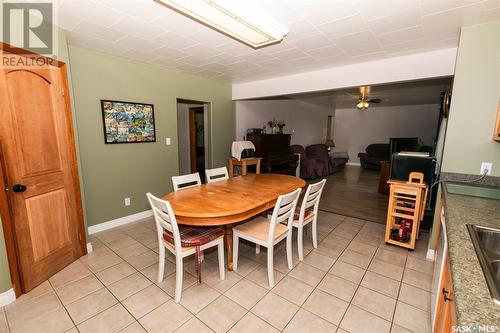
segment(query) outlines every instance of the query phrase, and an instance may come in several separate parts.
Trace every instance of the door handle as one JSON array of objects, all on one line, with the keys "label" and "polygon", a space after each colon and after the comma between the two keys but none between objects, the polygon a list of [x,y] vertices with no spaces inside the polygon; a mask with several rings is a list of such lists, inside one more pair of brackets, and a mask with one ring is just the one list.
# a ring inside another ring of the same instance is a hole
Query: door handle
[{"label": "door handle", "polygon": [[449,294],[449,292],[444,288],[442,288],[442,290],[443,298],[445,302],[449,301],[453,301],[453,299],[448,296]]},{"label": "door handle", "polygon": [[13,192],[22,192],[26,191],[27,187],[25,185],[21,184],[14,184],[12,188]]}]

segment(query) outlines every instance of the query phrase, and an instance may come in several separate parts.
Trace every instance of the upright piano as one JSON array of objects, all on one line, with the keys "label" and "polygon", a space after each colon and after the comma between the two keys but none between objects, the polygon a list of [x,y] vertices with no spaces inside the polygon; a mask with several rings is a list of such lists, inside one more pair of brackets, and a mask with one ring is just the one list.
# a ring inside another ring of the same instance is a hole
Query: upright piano
[{"label": "upright piano", "polygon": [[261,166],[261,173],[275,173],[291,175],[296,175],[296,169],[298,165],[298,156],[294,154],[290,147],[291,134],[247,134],[247,140],[252,142],[255,146],[255,156],[262,157]]}]

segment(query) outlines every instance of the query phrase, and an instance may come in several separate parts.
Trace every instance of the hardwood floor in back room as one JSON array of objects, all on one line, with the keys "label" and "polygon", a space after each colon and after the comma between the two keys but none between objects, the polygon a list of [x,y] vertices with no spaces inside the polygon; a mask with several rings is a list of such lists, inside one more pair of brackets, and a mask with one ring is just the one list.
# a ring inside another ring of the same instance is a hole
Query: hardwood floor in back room
[{"label": "hardwood floor in back room", "polygon": [[326,211],[371,221],[385,224],[386,220],[388,197],[378,192],[379,171],[365,170],[360,167],[349,165],[342,171],[327,177],[327,182],[323,191],[320,209]]}]

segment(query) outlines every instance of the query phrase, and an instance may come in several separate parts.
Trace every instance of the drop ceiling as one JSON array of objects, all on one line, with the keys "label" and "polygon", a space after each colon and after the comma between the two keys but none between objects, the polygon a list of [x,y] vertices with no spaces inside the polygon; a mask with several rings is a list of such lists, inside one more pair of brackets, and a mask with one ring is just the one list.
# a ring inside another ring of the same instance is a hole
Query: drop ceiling
[{"label": "drop ceiling", "polygon": [[251,48],[166,8],[152,0],[64,0],[58,2],[58,24],[66,30],[69,45],[89,49],[167,68],[195,74],[212,79],[238,83],[303,72],[396,56],[458,46],[460,26],[475,24],[500,19],[500,0],[281,0],[251,0],[255,6],[274,18],[290,31],[282,43],[257,50]]}]

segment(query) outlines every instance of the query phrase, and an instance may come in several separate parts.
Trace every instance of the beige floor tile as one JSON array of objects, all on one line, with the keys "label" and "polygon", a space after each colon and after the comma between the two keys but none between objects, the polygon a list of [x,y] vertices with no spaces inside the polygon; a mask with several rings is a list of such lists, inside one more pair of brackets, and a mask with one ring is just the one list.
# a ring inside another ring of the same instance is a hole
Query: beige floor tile
[{"label": "beige floor tile", "polygon": [[396,280],[401,281],[404,269],[403,267],[396,265],[391,264],[377,259],[373,259],[368,268],[368,270],[379,274]]},{"label": "beige floor tile", "polygon": [[72,327],[72,328],[64,332],[65,333],[79,333],[76,327]]},{"label": "beige floor tile", "polygon": [[67,309],[70,315],[73,320],[77,325],[95,315],[118,303],[115,297],[105,288],[102,288],[70,304],[66,305],[66,309]]},{"label": "beige floor tile", "polygon": [[304,263],[308,264],[314,267],[324,271],[328,271],[331,268],[335,261],[335,259],[331,258],[331,257],[320,254],[316,252],[310,252],[304,259]]},{"label": "beige floor tile", "polygon": [[[165,277],[163,281],[160,283],[156,283],[157,287],[158,286],[167,293],[170,297],[175,297],[176,274],[172,274],[167,277]],[[197,279],[186,271],[184,271],[183,274],[183,278],[182,289],[184,290],[197,283]],[[203,281],[205,282],[204,278]]]},{"label": "beige floor tile", "polygon": [[58,295],[63,304],[68,304],[73,302],[102,288],[103,284],[93,275],[88,276],[83,278],[66,285],[59,289],[55,289]]},{"label": "beige floor tile", "polygon": [[115,250],[116,255],[117,254],[124,259],[136,256],[145,252],[147,252],[151,250],[139,242],[134,243],[134,244]]},{"label": "beige floor tile", "polygon": [[249,310],[268,292],[268,290],[245,278],[236,284],[225,293],[225,296],[229,298],[243,307]]},{"label": "beige floor tile", "polygon": [[326,244],[340,248],[344,249],[349,245],[350,241],[349,239],[344,238],[337,235],[332,232],[319,244]]},{"label": "beige floor tile", "polygon": [[116,228],[113,228],[113,229],[101,232],[98,233],[93,235],[95,237],[101,241],[102,242],[108,245],[108,244],[121,238],[123,238],[127,236],[126,234]]},{"label": "beige floor tile", "polygon": [[14,333],[19,332],[53,333],[61,333],[70,330],[74,325],[70,318],[65,309],[62,307],[54,311],[49,312],[40,317],[31,318],[27,320],[22,322],[14,323],[9,322],[10,328],[10,332]]},{"label": "beige floor tile", "polygon": [[91,270],[95,273],[99,272],[107,268],[114,266],[123,261],[119,256],[114,253],[111,253],[106,255],[93,258],[90,258],[86,259],[84,263],[86,263],[90,270]]},{"label": "beige floor tile", "polygon": [[391,330],[391,333],[416,333],[405,328],[393,323]]},{"label": "beige floor tile", "polygon": [[268,323],[263,320],[252,313],[248,312],[242,319],[231,328],[230,333],[278,333],[279,331]]},{"label": "beige floor tile", "polygon": [[138,243],[136,240],[131,237],[127,235],[123,234],[122,236],[116,239],[107,242],[107,245],[111,250],[116,251],[122,248],[124,248]]},{"label": "beige floor tile", "polygon": [[147,267],[153,265],[151,264],[157,263],[159,259],[158,254],[153,251],[149,250],[148,251],[135,256],[125,258],[128,263],[138,270],[140,270]]},{"label": "beige floor tile", "polygon": [[341,225],[333,230],[331,234],[344,238],[348,240],[352,240],[355,236],[357,233],[358,232],[354,230],[350,230],[346,228],[342,228]]},{"label": "beige floor tile", "polygon": [[188,288],[182,292],[181,303],[186,309],[195,314],[197,313],[221,295],[219,292],[204,283],[196,284]]},{"label": "beige floor tile", "polygon": [[[403,267],[405,266],[407,254],[403,252],[403,253],[387,249],[384,247],[380,247],[377,251],[374,257],[376,259],[395,265]],[[404,251],[408,252],[407,251],[406,248]]]},{"label": "beige floor tile", "polygon": [[240,256],[238,260],[238,267],[236,272],[240,275],[242,276],[246,276],[259,266],[259,263],[249,258],[244,256]]},{"label": "beige floor tile", "polygon": [[[263,266],[260,266],[256,268],[256,269],[246,276],[246,278],[257,284],[262,287],[267,288],[265,289],[270,289],[268,279],[267,267]],[[275,285],[281,281],[285,275],[282,273],[276,270],[274,270],[274,277]]]},{"label": "beige floor tile", "polygon": [[[362,234],[362,232],[361,232],[352,240],[354,241],[368,245],[376,247],[378,247],[381,242],[383,242],[384,238],[383,236],[380,237],[377,235],[372,235]],[[383,235],[383,231],[382,234]]]},{"label": "beige floor tile", "polygon": [[81,262],[77,260],[57,273],[49,279],[51,285],[55,288],[60,288],[67,284],[78,280],[92,274],[92,272]]},{"label": "beige floor tile", "polygon": [[338,325],[340,322],[349,305],[350,304],[342,300],[317,289],[313,291],[313,292],[306,302],[304,303],[303,308],[324,319],[336,325]]},{"label": "beige floor tile", "polygon": [[213,330],[216,332],[226,332],[237,322],[244,316],[247,311],[236,303],[224,296],[221,296],[198,313],[197,317]]},{"label": "beige floor tile", "polygon": [[119,332],[122,333],[147,333],[145,329],[136,321]]},{"label": "beige floor tile", "polygon": [[287,324],[292,318],[298,310],[300,308],[298,306],[275,294],[270,292],[260,301],[259,301],[251,311],[253,313],[280,330],[283,330]]},{"label": "beige floor tile", "polygon": [[301,262],[288,274],[293,277],[314,287],[316,287],[321,280],[327,273],[307,264]]},{"label": "beige floor tile", "polygon": [[313,249],[311,253],[318,253],[329,257],[333,259],[337,259],[341,254],[344,250],[344,248],[340,247],[327,243],[320,243],[317,249]]},{"label": "beige floor tile", "polygon": [[77,326],[79,332],[84,333],[93,333],[98,332],[102,333],[109,332],[117,332],[128,326],[135,321],[134,319],[126,310],[121,304],[116,304],[116,305],[106,310],[91,318]]},{"label": "beige floor tile", "polygon": [[235,285],[236,283],[242,279],[243,277],[233,271],[225,271],[225,279],[221,281],[219,271],[209,274],[203,275],[202,281],[211,287],[215,289],[221,293],[225,292]]},{"label": "beige floor tile", "polygon": [[97,273],[96,274],[97,278],[106,286],[107,286],[128,276],[136,272],[136,270],[130,265],[124,261]]},{"label": "beige floor tile", "polygon": [[180,327],[174,331],[177,333],[212,333],[213,331],[206,325],[197,318],[193,317]]},{"label": "beige floor tile", "polygon": [[431,293],[422,289],[403,283],[401,286],[399,297],[399,301],[409,304],[418,308],[425,311],[430,311],[431,301]]},{"label": "beige floor tile", "polygon": [[302,305],[307,298],[312,292],[314,288],[307,284],[290,276],[285,276],[272,290],[272,292],[284,298],[293,303],[298,305]]},{"label": "beige floor tile", "polygon": [[430,275],[423,273],[410,269],[406,268],[404,273],[403,276],[403,282],[410,285],[423,289],[430,292],[432,288],[432,275]]},{"label": "beige floor tile", "polygon": [[172,332],[181,326],[193,317],[191,313],[179,304],[177,304],[172,300],[170,300],[149,313],[140,319],[139,322],[149,333]]},{"label": "beige floor tile", "polygon": [[62,305],[53,290],[38,296],[25,299],[22,302],[16,301],[10,304],[5,307],[6,317],[10,325],[18,326],[17,324],[21,325],[25,322],[31,319],[35,319],[46,315],[51,312],[55,311],[62,308]]},{"label": "beige floor tile", "polygon": [[365,273],[365,270],[361,268],[341,261],[337,261],[332,267],[329,272],[329,273],[347,280],[352,282],[358,284],[360,283]]},{"label": "beige floor tile", "polygon": [[9,330],[8,325],[6,318],[4,307],[1,307],[0,310],[0,333],[8,333]]},{"label": "beige floor tile", "polygon": [[396,299],[398,297],[399,289],[400,282],[369,271],[367,271],[361,283],[361,285],[367,288],[378,292]]},{"label": "beige floor tile", "polygon": [[54,290],[49,282],[50,281],[45,281],[35,288],[26,294],[23,294],[12,303],[4,307],[5,310],[19,306],[25,302],[29,301],[35,298],[48,293],[50,292],[54,293]]},{"label": "beige floor tile", "polygon": [[391,323],[377,316],[357,307],[353,305],[350,305],[340,325],[341,328],[351,333],[389,333],[391,325]]},{"label": "beige floor tile", "polygon": [[122,301],[122,303],[129,312],[137,319],[142,317],[148,313],[162,304],[168,301],[171,298],[165,292],[155,285],[151,285],[136,293]]},{"label": "beige floor tile", "polygon": [[322,333],[322,332],[326,333],[335,332],[337,328],[336,326],[325,320],[305,310],[300,309],[287,326],[283,332],[290,333],[300,333],[307,332]]},{"label": "beige floor tile", "polygon": [[[274,259],[273,266],[274,264],[274,269],[283,273],[284,274],[290,273],[290,269],[288,268],[288,264],[286,252],[285,248],[275,251],[274,255]],[[298,265],[299,261],[298,256],[296,252],[292,251],[292,269]],[[309,250],[304,249],[304,255],[306,255],[311,251]]]},{"label": "beige floor tile", "polygon": [[362,243],[355,240],[354,240],[348,245],[347,249],[358,253],[367,256],[372,257],[375,253],[377,249],[377,247]]},{"label": "beige floor tile", "polygon": [[352,304],[353,304],[386,320],[391,321],[393,316],[396,304],[396,300],[387,296],[371,290],[360,286],[355,295],[353,299]]},{"label": "beige floor tile", "polygon": [[426,333],[431,331],[431,322],[430,313],[419,309],[407,304],[397,301],[396,311],[394,317],[394,323],[410,330],[417,333]]},{"label": "beige floor tile", "polygon": [[346,249],[339,258],[338,260],[357,266],[361,268],[366,269],[368,266],[371,260],[371,256],[362,254]]},{"label": "beige floor tile", "polygon": [[345,301],[350,302],[356,291],[358,284],[356,284],[331,274],[327,274],[323,280],[320,283],[317,288],[339,298]]},{"label": "beige floor tile", "polygon": [[144,289],[153,283],[146,278],[140,273],[136,272],[136,273],[132,274],[108,286],[108,288],[119,301],[122,301],[128,297]]},{"label": "beige floor tile", "polygon": [[[144,275],[151,281],[154,283],[157,283],[158,277],[158,270],[159,268],[158,263],[154,264],[139,271]],[[165,261],[164,278],[165,278],[175,273],[175,264],[171,262],[168,260]]]},{"label": "beige floor tile", "polygon": [[429,275],[433,275],[434,271],[434,262],[432,261],[427,260],[423,260],[417,257],[409,256],[408,256],[406,264],[406,268],[409,268]]}]

